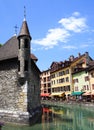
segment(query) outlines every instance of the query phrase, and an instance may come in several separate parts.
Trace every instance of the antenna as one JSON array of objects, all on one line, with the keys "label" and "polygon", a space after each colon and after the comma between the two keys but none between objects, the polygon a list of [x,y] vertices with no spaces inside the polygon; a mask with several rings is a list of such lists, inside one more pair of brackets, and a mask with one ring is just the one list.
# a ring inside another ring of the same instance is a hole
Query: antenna
[{"label": "antenna", "polygon": [[26,20],[26,7],[24,5],[24,20]]},{"label": "antenna", "polygon": [[15,30],[15,34],[17,35],[17,31],[18,27],[17,24],[14,26]]}]

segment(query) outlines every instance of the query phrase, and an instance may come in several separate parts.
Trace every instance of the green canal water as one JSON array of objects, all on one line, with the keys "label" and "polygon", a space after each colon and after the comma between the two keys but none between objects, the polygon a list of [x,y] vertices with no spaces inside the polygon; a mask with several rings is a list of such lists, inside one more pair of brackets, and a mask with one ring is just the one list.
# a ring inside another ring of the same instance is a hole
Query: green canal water
[{"label": "green canal water", "polygon": [[2,129],[3,130],[94,130],[94,106],[93,108],[85,109],[87,108],[77,107],[72,106],[70,107],[44,107],[43,110],[43,114],[41,118],[38,123],[32,126],[19,126],[7,125],[5,124]]}]

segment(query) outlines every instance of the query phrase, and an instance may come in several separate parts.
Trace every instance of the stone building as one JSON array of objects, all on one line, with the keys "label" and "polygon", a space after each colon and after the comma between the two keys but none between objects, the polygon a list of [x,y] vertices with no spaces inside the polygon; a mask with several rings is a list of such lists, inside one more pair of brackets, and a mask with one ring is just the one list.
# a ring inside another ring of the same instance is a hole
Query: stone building
[{"label": "stone building", "polygon": [[22,26],[20,32],[18,36],[14,36],[7,41],[0,49],[0,120],[2,120],[7,122],[26,123],[26,124],[29,123],[30,119],[30,117],[33,117],[36,112],[40,111],[40,71],[36,64],[37,59],[34,55],[30,53],[30,42],[32,38],[31,38],[28,26],[26,20],[24,20],[22,24]]}]

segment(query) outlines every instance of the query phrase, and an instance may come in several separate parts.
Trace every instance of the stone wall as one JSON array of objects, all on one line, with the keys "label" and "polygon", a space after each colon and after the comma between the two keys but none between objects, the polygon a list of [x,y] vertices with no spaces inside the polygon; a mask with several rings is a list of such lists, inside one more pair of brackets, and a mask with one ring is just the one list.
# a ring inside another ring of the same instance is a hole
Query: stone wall
[{"label": "stone wall", "polygon": [[18,77],[18,69],[17,60],[13,60],[0,63],[0,120],[2,120],[10,122],[16,122],[21,123],[19,122],[25,123],[29,122],[29,118],[35,110],[38,110],[35,108],[39,108],[40,104],[40,85],[39,74],[38,70],[33,61],[32,60],[31,67],[31,71],[29,79],[25,81],[25,82],[22,86],[19,82]]},{"label": "stone wall", "polygon": [[6,109],[17,110],[18,108],[17,103],[18,97],[20,90],[21,89],[17,87],[17,64],[14,64],[14,62],[8,63],[5,62],[5,66],[4,64],[2,69],[2,64],[0,64],[0,109]]},{"label": "stone wall", "polygon": [[32,97],[30,99],[32,100],[30,101],[31,103],[30,102],[31,106],[33,106],[34,109],[36,106],[40,106],[41,105],[40,100],[40,79],[39,75],[40,75],[39,71],[35,65],[35,64],[31,59],[31,76],[30,80],[31,84],[31,87],[29,86],[30,87],[28,91],[28,95],[30,95],[27,97]]}]

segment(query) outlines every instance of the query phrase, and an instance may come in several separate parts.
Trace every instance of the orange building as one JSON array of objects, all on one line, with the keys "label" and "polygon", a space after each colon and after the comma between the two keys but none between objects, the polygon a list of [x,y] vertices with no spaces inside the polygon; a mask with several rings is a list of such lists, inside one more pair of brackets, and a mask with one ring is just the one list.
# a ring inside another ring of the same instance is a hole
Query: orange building
[{"label": "orange building", "polygon": [[41,93],[41,97],[48,97],[50,95],[51,91],[51,86],[50,73],[50,69],[49,69],[47,70],[46,70],[42,72],[41,71],[40,79]]}]

